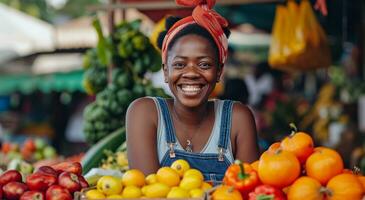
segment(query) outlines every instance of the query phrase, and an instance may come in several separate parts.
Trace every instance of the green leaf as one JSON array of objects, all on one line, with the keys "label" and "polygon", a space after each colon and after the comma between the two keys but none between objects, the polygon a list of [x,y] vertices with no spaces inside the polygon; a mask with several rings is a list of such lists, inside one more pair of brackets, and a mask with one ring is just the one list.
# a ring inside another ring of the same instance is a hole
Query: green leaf
[{"label": "green leaf", "polygon": [[93,20],[92,24],[97,33],[98,36],[97,53],[99,59],[101,64],[109,66],[112,56],[112,51],[111,47],[113,45],[109,43],[111,42],[107,40],[106,39],[103,34],[101,26],[100,21],[96,16]]}]

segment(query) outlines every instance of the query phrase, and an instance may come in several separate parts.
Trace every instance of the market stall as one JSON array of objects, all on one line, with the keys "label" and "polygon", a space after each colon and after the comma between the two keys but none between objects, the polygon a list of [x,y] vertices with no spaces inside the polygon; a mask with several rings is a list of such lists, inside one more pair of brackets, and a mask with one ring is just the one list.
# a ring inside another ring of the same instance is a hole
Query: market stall
[{"label": "market stall", "polygon": [[[128,168],[125,119],[128,106],[136,99],[145,96],[169,97],[165,90],[156,86],[151,80],[152,75],[161,70],[161,56],[154,43],[158,33],[162,31],[166,13],[179,13],[183,15],[192,9],[179,10],[172,1],[138,2],[125,0],[90,8],[94,11],[107,10],[109,14],[109,31],[102,24],[105,16],[97,15],[91,22],[97,37],[96,46],[86,50],[81,59],[80,54],[38,57],[33,70],[39,75],[30,77],[26,74],[0,77],[0,95],[14,91],[28,94],[37,91],[44,93],[56,92],[60,93],[59,99],[65,102],[70,101],[70,92],[85,92],[88,96],[83,109],[78,109],[79,121],[82,125],[82,132],[87,145],[87,151],[69,156],[59,155],[55,148],[40,139],[29,139],[20,145],[3,142],[0,155],[0,165],[4,171],[0,175],[0,199],[75,199],[79,200],[114,199],[181,199],[211,200],[228,199],[271,200],[328,199],[341,199],[362,200],[365,195],[365,179],[362,174],[365,167],[365,151],[362,145],[362,135],[356,133],[356,127],[364,126],[353,116],[358,100],[363,109],[365,88],[361,76],[347,81],[355,70],[351,58],[357,54],[353,47],[338,65],[331,51],[332,44],[313,9],[315,5],[323,14],[327,14],[325,1],[319,0],[313,6],[308,0],[283,2],[264,0],[255,3],[270,3],[271,22],[253,26],[236,21],[229,44],[234,52],[226,67],[226,80],[233,77],[245,80],[249,91],[254,91],[257,98],[246,98],[254,112],[257,122],[260,151],[260,158],[252,163],[237,161],[229,165],[221,181],[205,181],[202,173],[185,160],[176,158],[170,166],[162,167],[152,174],[144,174],[140,170]],[[144,20],[128,20],[126,9],[139,9],[156,24],[153,30],[143,25]],[[54,62],[47,63],[47,59],[56,59],[67,64],[74,58],[79,68],[60,72]],[[253,3],[249,0],[236,1],[220,1],[222,12],[227,14],[227,7]],[[115,19],[115,13],[121,10],[121,19]],[[219,97],[223,91],[218,91],[214,97]],[[271,75],[272,79],[259,79]],[[271,34],[264,30],[273,28]],[[251,6],[253,14],[258,10]]]}]

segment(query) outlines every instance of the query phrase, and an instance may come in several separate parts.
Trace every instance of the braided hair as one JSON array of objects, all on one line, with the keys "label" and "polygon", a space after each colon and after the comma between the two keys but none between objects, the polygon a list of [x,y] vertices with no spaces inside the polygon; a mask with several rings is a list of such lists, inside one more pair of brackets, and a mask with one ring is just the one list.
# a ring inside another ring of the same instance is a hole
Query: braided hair
[{"label": "braided hair", "polygon": [[[216,58],[220,57],[219,56],[219,51],[217,46],[213,38],[209,32],[204,28],[201,26],[197,24],[192,24],[187,26],[175,35],[174,39],[173,37],[167,48],[167,51],[170,51],[178,39],[186,35],[192,34],[200,36],[207,39],[212,46],[213,46],[215,50]],[[157,45],[161,50],[162,48],[163,41],[167,33],[172,26],[178,21],[183,18],[173,16],[169,16],[171,17],[166,18],[165,25],[165,31],[162,31],[159,35],[157,39]],[[227,38],[228,38],[230,34],[230,30],[227,28],[223,28],[223,30]]]}]

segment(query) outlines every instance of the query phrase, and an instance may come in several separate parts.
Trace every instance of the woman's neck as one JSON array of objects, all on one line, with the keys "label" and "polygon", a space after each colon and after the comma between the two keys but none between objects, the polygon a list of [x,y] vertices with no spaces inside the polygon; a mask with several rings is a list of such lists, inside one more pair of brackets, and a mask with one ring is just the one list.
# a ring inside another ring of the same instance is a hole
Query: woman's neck
[{"label": "woman's neck", "polygon": [[181,121],[185,124],[192,126],[199,126],[210,113],[209,102],[207,102],[199,107],[191,108],[186,107],[180,104],[178,101],[174,100],[173,102],[172,109],[173,114],[177,119],[177,120]]}]

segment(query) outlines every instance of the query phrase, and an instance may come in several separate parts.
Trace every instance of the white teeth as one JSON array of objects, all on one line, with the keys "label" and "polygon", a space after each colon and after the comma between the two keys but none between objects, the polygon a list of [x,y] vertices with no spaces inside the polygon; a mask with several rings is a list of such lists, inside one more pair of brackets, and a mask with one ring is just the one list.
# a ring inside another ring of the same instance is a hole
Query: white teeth
[{"label": "white teeth", "polygon": [[183,92],[191,93],[195,93],[200,91],[201,90],[201,86],[195,85],[182,85],[181,88]]}]

